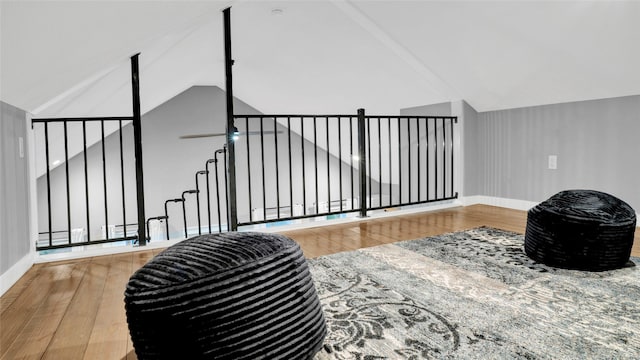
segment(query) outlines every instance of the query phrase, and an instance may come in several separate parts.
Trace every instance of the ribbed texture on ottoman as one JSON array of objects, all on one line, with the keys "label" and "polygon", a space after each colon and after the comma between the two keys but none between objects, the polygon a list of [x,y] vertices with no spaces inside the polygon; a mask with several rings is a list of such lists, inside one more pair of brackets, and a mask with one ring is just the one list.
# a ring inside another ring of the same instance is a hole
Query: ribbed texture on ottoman
[{"label": "ribbed texture on ottoman", "polygon": [[622,200],[605,193],[589,190],[568,190],[559,193],[529,210],[525,238],[525,253],[534,260],[552,266],[565,268],[598,271],[614,269],[622,267],[628,262],[634,238],[636,219],[634,210]]},{"label": "ribbed texture on ottoman", "polygon": [[295,242],[281,235],[254,233],[223,233],[196,237],[174,245],[155,257],[132,276],[125,292],[125,307],[131,336],[138,358],[143,359],[309,359],[321,348],[326,331],[322,310],[302,251]]}]

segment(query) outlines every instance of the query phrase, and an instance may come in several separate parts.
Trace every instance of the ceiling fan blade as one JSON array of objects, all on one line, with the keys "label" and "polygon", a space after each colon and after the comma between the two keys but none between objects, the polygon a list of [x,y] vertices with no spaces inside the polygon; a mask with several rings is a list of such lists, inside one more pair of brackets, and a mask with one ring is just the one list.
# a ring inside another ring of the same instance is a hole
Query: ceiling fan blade
[{"label": "ceiling fan blade", "polygon": [[225,133],[204,133],[202,134],[196,134],[186,135],[180,136],[180,139],[185,139],[202,138],[207,137],[224,136],[227,134]]}]

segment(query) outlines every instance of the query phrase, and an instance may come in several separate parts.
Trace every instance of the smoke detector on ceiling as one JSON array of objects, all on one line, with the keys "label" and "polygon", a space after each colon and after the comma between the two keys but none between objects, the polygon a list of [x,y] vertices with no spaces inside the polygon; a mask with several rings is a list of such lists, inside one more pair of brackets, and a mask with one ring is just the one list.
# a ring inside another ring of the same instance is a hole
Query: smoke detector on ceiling
[{"label": "smoke detector on ceiling", "polygon": [[271,10],[271,14],[275,16],[279,16],[283,15],[284,11],[282,8],[274,8]]}]

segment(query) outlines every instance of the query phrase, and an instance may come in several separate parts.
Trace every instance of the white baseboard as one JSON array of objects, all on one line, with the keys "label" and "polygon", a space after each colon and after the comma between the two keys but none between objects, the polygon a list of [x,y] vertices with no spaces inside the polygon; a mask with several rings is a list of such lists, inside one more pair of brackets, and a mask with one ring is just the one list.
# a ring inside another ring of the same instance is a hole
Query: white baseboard
[{"label": "white baseboard", "polygon": [[514,199],[494,197],[488,196],[477,195],[475,196],[469,196],[462,198],[462,202],[464,206],[479,204],[502,207],[513,209],[526,211],[538,204],[538,202]]},{"label": "white baseboard", "polygon": [[8,290],[30,269],[34,263],[34,255],[30,253],[26,255],[4,273],[0,277],[0,296],[4,295],[4,293]]}]

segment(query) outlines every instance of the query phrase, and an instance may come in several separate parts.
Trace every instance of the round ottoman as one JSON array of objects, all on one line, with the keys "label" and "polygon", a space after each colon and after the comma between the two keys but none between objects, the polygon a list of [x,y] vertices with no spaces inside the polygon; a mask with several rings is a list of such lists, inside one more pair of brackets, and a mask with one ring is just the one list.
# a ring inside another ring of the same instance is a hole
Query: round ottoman
[{"label": "round ottoman", "polygon": [[525,253],[533,260],[555,267],[595,271],[600,271],[621,268],[628,262],[634,239],[636,216],[634,210],[625,202],[609,194],[590,190],[567,190],[559,193],[529,210],[525,236]]},{"label": "round ottoman", "polygon": [[138,359],[310,359],[321,348],[326,332],[324,317],[305,259],[300,248],[292,239],[276,234],[246,233],[224,233],[199,236],[179,243],[160,253],[131,276],[125,291],[125,308],[132,342]]}]

